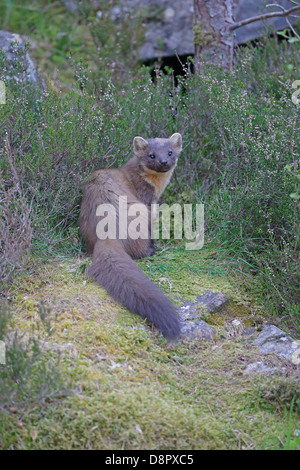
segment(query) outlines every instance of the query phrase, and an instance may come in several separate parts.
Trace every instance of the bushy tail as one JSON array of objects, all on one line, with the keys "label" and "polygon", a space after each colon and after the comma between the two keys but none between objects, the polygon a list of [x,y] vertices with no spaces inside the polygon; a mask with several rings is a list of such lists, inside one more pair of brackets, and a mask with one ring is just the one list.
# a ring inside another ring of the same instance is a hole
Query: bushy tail
[{"label": "bushy tail", "polygon": [[88,270],[88,275],[105,288],[114,299],[120,302],[132,312],[140,315],[142,318],[146,318],[157,327],[168,340],[175,340],[179,338],[180,334],[180,323],[173,304],[142,272],[137,265],[131,258],[115,240],[105,240],[95,246],[92,263]]}]

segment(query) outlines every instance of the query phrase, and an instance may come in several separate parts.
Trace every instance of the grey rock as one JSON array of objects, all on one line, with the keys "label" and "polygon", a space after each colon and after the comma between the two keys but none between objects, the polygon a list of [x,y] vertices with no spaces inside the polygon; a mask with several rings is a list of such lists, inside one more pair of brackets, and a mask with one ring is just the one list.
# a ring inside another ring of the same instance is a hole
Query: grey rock
[{"label": "grey rock", "polygon": [[[42,86],[42,81],[38,74],[35,66],[27,50],[25,54],[20,54],[24,49],[25,45],[25,41],[18,34],[14,34],[4,31],[0,31],[0,48],[4,53],[6,57],[6,69],[4,78],[9,79],[9,80],[13,79],[19,82],[23,79],[23,74],[25,74],[25,80],[30,83],[38,86]],[[20,64],[23,71],[19,69],[16,65],[17,61],[20,61]]]},{"label": "grey rock", "polygon": [[196,301],[193,302],[185,300],[182,307],[180,308],[179,312],[181,316],[184,320],[190,320],[199,319],[201,316],[201,307],[204,307],[202,312],[209,313],[217,312],[227,304],[228,300],[227,296],[222,293],[215,293],[208,289],[203,295],[196,297]]},{"label": "grey rock", "polygon": [[[145,40],[139,51],[141,60],[146,61],[154,58],[178,55],[193,54],[194,50],[192,24],[193,26],[193,0],[163,0],[121,0],[119,4],[123,18],[129,11],[129,19],[131,15],[139,15],[144,26],[145,30]],[[112,19],[115,16],[112,10]]]},{"label": "grey rock", "polygon": [[182,323],[181,332],[181,337],[187,339],[197,338],[209,341],[213,340],[213,339],[215,335],[215,329],[204,321],[200,320],[201,321],[187,321]]},{"label": "grey rock", "polygon": [[[193,0],[156,0],[121,0],[118,5],[119,11],[117,17],[114,10],[111,11],[112,18],[117,20],[126,15],[139,15],[145,26],[145,40],[140,49],[140,59],[145,61],[161,57],[180,55],[190,55],[194,54],[193,30]],[[242,44],[259,37],[263,36],[266,28],[266,24],[273,27],[277,31],[288,27],[285,18],[267,19],[267,23],[262,21],[249,24],[237,29],[235,33],[237,44]],[[233,5],[233,15],[236,22],[246,18],[256,16],[264,12],[281,11],[278,7],[265,8],[266,0],[234,0]],[[289,0],[278,0],[278,3],[285,8],[291,7]],[[295,23],[296,18],[290,18],[291,23]]]},{"label": "grey rock", "polygon": [[254,344],[258,346],[259,349],[262,354],[268,354],[273,353],[278,355],[287,359],[295,364],[300,362],[299,358],[300,350],[300,341],[296,341],[274,325],[266,324],[259,336],[254,340]]},{"label": "grey rock", "polygon": [[242,335],[246,336],[248,335],[250,336],[256,333],[257,331],[255,327],[250,327],[243,325],[242,326]]},{"label": "grey rock", "polygon": [[258,361],[253,363],[248,364],[245,370],[245,372],[251,375],[259,373],[259,374],[270,375],[277,373],[283,372],[286,370],[284,369],[280,369],[277,367],[273,367],[268,365],[262,361]]},{"label": "grey rock", "polygon": [[208,290],[201,296],[197,296],[197,304],[201,303],[204,304],[209,314],[215,312],[219,311],[222,307],[224,307],[228,301],[228,299],[226,295],[220,292],[221,293],[215,293],[210,290]]}]

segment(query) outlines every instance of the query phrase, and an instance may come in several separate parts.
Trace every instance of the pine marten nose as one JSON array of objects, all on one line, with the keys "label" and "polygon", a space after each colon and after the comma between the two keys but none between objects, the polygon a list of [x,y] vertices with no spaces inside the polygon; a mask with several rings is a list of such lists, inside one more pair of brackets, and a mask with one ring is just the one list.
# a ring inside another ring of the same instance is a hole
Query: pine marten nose
[{"label": "pine marten nose", "polygon": [[168,162],[167,160],[163,160],[159,163],[161,163],[161,165],[165,166],[169,163]]}]

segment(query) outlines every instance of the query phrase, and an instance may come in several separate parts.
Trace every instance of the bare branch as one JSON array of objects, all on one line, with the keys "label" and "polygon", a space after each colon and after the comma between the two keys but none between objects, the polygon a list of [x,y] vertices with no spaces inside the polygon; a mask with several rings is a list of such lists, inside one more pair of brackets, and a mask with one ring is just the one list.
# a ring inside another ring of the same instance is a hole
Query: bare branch
[{"label": "bare branch", "polygon": [[[261,15],[250,18],[245,19],[235,23],[229,28],[232,31],[245,25],[261,20],[277,17],[286,17],[290,15],[292,13],[298,10],[300,10],[300,4],[297,5],[287,10],[283,9],[283,11],[266,13]],[[282,8],[284,7],[279,6]]]},{"label": "bare branch", "polygon": [[269,7],[273,7],[271,6],[276,7],[277,7],[281,9],[283,11],[285,11],[285,8],[283,6],[276,3],[269,3],[271,4],[267,4],[266,6],[267,8]]},{"label": "bare branch", "polygon": [[290,22],[288,18],[286,18],[286,20],[291,30],[300,42],[300,37],[298,33],[296,32],[294,28]]}]

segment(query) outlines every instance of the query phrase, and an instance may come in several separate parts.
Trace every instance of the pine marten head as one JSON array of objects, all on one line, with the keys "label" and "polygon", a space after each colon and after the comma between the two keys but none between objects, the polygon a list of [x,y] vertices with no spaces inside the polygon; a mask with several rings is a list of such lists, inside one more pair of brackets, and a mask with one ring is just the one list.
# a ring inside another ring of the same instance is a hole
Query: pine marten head
[{"label": "pine marten head", "polygon": [[138,136],[134,138],[133,143],[134,154],[137,156],[141,164],[144,168],[157,173],[167,172],[175,168],[179,156],[182,149],[182,136],[178,133],[174,133],[170,138],[155,138],[146,140]]}]

